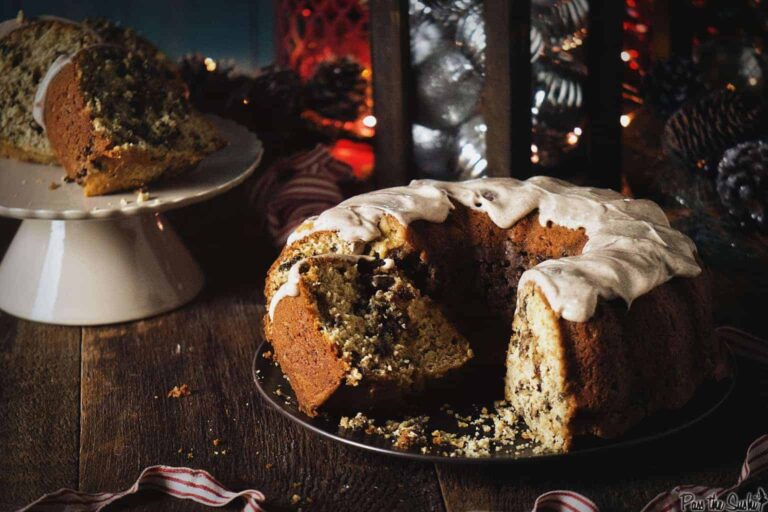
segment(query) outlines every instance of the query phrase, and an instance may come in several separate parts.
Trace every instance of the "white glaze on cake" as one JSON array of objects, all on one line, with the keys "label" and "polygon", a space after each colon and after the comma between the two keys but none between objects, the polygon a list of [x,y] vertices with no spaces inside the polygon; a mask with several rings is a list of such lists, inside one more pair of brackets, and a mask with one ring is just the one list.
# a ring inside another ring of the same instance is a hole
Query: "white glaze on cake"
[{"label": "white glaze on cake", "polygon": [[72,61],[72,57],[68,55],[59,55],[53,62],[39,83],[34,98],[32,114],[34,119],[44,130],[46,129],[44,117],[45,101],[48,87],[55,76],[68,64]]},{"label": "white glaze on cake", "polygon": [[[551,223],[567,228],[584,229],[588,238],[581,255],[544,261],[523,273],[518,287],[532,281],[539,287],[557,315],[569,321],[584,322],[593,316],[599,298],[610,299],[621,298],[629,305],[637,298],[676,276],[694,277],[702,271],[696,261],[694,244],[688,237],[673,229],[661,208],[652,201],[629,199],[612,190],[580,187],[549,177],[534,177],[524,181],[507,178],[489,178],[455,183],[416,179],[408,186],[380,190],[351,198],[313,218],[307,219],[288,239],[289,244],[317,231],[335,231],[347,242],[370,242],[380,237],[379,222],[383,216],[389,215],[406,225],[417,220],[443,223],[456,203],[486,213],[498,227],[506,229],[537,209],[541,225]],[[270,306],[271,313],[282,297],[298,293],[295,283],[285,283],[273,297]]]}]

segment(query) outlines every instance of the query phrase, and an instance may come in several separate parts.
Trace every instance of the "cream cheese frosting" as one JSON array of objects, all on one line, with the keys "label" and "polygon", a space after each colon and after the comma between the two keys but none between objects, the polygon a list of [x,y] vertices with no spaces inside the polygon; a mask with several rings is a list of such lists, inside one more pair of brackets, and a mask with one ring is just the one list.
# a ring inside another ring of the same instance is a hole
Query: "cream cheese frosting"
[{"label": "cream cheese frosting", "polygon": [[[379,220],[388,214],[405,225],[418,220],[444,222],[457,203],[485,213],[501,229],[509,228],[533,211],[537,211],[541,225],[551,223],[573,229],[584,229],[588,239],[580,255],[544,261],[523,273],[517,289],[532,281],[537,285],[557,315],[569,321],[584,322],[593,316],[599,299],[623,299],[629,307],[633,300],[675,277],[694,277],[702,271],[696,260],[696,248],[689,238],[671,227],[662,209],[652,201],[631,199],[611,190],[576,186],[550,177],[534,177],[524,181],[508,178],[486,178],[462,182],[443,182],[431,180],[415,180],[408,186],[385,189],[353,197],[303,223],[289,236],[288,245],[318,231],[334,231],[347,242],[370,242],[380,237]],[[290,278],[273,296],[270,306],[270,315],[282,297],[298,294],[298,287]]]}]

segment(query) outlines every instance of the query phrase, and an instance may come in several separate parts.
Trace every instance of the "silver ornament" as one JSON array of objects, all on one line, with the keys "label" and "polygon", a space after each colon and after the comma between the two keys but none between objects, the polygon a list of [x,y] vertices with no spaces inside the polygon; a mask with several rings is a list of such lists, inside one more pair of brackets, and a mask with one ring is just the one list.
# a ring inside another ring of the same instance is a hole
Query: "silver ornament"
[{"label": "silver ornament", "polygon": [[463,51],[481,73],[485,73],[485,57],[486,43],[485,22],[481,8],[473,8],[465,13],[458,21],[456,27],[456,43]]},{"label": "silver ornament", "polygon": [[579,108],[583,103],[583,93],[581,84],[572,77],[563,76],[559,74],[554,70],[542,68],[536,74],[536,81],[541,90],[545,92],[544,96],[536,99],[535,105],[540,108],[545,105],[550,105],[556,107]]},{"label": "silver ornament", "polygon": [[532,17],[539,25],[547,27],[550,38],[550,43],[557,51],[562,50],[568,51],[581,46],[586,35],[589,13],[589,0],[532,0]]},{"label": "silver ornament", "polygon": [[431,14],[437,21],[447,27],[454,27],[465,15],[468,11],[482,7],[482,0],[432,0],[430,1],[420,0],[427,4]]},{"label": "silver ornament", "polygon": [[422,62],[430,55],[434,53],[439,49],[445,47],[448,43],[444,32],[444,28],[430,17],[416,14],[410,17],[410,44],[411,62],[412,66],[417,66]]},{"label": "silver ornament", "polygon": [[456,49],[441,49],[430,56],[416,68],[416,94],[418,102],[417,118],[421,124],[435,128],[448,128],[457,126],[470,117],[476,111],[483,85],[482,79],[466,56]]},{"label": "silver ornament", "polygon": [[455,141],[456,155],[456,172],[459,180],[473,179],[482,177],[487,174],[486,143],[486,139],[487,125],[481,115],[476,115],[463,124],[462,124],[457,133]]},{"label": "silver ornament", "polygon": [[570,130],[580,122],[584,114],[584,93],[580,77],[571,73],[548,62],[539,62],[534,65],[534,79],[532,105],[533,122],[543,120],[548,126],[559,129]]},{"label": "silver ornament", "polygon": [[544,39],[541,32],[534,26],[531,26],[530,31],[530,63],[536,62],[540,58],[543,53],[544,49]]},{"label": "silver ornament", "polygon": [[576,62],[564,62],[547,58],[535,63],[533,69],[534,79],[532,109],[532,164],[548,168],[558,165],[580,146],[581,138],[586,115],[584,103],[583,81],[585,77],[573,69],[579,69]]},{"label": "silver ornament", "polygon": [[417,169],[423,174],[433,178],[448,179],[453,177],[455,168],[452,161],[453,157],[453,137],[444,130],[433,129],[415,123],[412,127],[413,151],[413,156]]}]

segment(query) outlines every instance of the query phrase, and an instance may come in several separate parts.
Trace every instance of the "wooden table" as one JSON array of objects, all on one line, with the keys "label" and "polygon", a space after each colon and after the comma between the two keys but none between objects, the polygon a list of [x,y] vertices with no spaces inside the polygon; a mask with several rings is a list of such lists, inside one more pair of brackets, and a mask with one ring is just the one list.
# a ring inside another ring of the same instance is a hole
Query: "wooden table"
[{"label": "wooden table", "polygon": [[[63,486],[91,491],[116,491],[128,487],[146,465],[163,464],[204,468],[232,489],[257,488],[268,497],[268,510],[439,510],[529,510],[538,494],[557,488],[572,489],[591,497],[605,510],[638,510],[660,492],[686,482],[729,486],[736,480],[746,448],[753,439],[766,431],[766,397],[753,394],[749,375],[741,380],[735,396],[720,413],[680,435],[643,447],[595,457],[578,457],[566,462],[503,466],[433,465],[400,460],[333,443],[298,428],[261,401],[250,377],[264,269],[274,253],[266,242],[248,236],[249,228],[234,215],[222,218],[209,215],[211,206],[202,205],[177,213],[174,219],[208,274],[208,286],[198,299],[177,311],[142,321],[102,327],[62,327],[26,322],[0,312],[0,511],[17,507]],[[150,493],[125,500],[114,508],[130,510],[196,510],[204,507]],[[0,255],[4,251],[17,224],[0,220]],[[169,389],[187,383],[193,394],[179,399],[167,398]],[[290,504],[294,494],[301,497],[299,504]],[[215,202],[227,205],[228,195]]]}]

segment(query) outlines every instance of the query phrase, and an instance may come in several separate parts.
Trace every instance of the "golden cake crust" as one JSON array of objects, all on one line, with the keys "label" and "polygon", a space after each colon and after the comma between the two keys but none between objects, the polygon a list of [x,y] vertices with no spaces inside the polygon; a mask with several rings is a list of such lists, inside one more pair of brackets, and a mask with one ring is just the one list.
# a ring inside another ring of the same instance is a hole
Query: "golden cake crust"
[{"label": "golden cake crust", "polygon": [[273,345],[275,356],[284,372],[289,378],[301,410],[310,416],[314,416],[318,407],[329,399],[339,388],[348,369],[347,365],[340,359],[338,351],[321,333],[317,321],[318,313],[314,305],[309,302],[307,290],[295,297],[288,297],[276,313],[270,329],[270,339],[274,340]]}]

